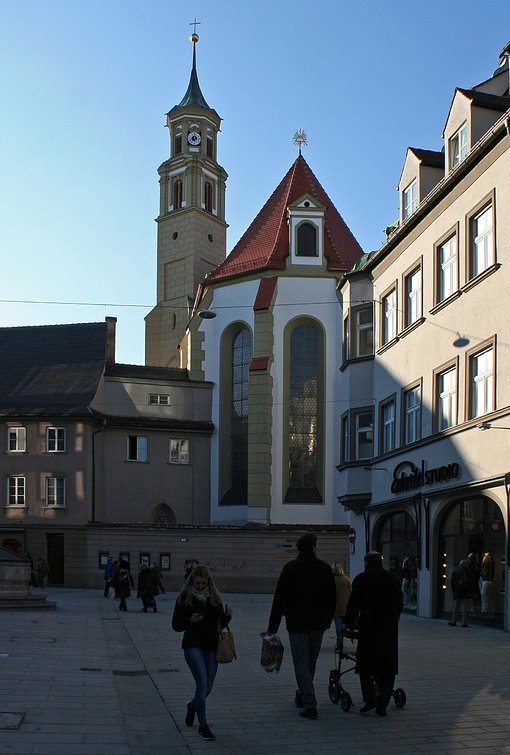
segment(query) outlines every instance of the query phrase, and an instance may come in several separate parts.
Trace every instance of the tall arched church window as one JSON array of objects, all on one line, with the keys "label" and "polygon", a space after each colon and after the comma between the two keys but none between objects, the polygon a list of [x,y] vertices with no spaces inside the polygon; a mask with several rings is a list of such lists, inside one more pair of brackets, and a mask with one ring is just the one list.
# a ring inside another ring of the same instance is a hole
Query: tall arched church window
[{"label": "tall arched church window", "polygon": [[212,197],[213,193],[212,190],[212,186],[210,182],[206,182],[204,190],[204,200],[205,210],[212,213]]},{"label": "tall arched church window", "polygon": [[289,486],[284,502],[313,503],[323,502],[319,490],[319,333],[310,325],[299,325],[292,330],[290,337],[289,404],[288,456]]},{"label": "tall arched church window", "polygon": [[178,179],[174,182],[174,201],[173,203],[174,209],[178,209],[182,207],[182,191],[183,187],[182,184],[182,180]]},{"label": "tall arched church window", "polygon": [[309,223],[304,223],[299,226],[297,233],[297,256],[308,257],[313,257],[317,256],[316,238],[317,234],[317,230],[315,226]]},{"label": "tall arched church window", "polygon": [[248,470],[248,390],[249,368],[251,360],[251,335],[248,329],[242,329],[234,339],[232,348],[231,419],[231,463],[232,489],[245,492],[247,488]]}]

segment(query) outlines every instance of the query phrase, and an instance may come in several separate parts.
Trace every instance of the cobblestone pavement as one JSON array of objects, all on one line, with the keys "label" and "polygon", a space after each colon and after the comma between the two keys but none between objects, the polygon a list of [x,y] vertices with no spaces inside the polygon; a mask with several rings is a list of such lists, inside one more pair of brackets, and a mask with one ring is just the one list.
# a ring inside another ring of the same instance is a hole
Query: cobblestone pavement
[{"label": "cobblestone pavement", "polygon": [[326,632],[316,676],[319,718],[314,721],[301,719],[293,703],[295,685],[286,630],[279,632],[287,651],[280,674],[267,674],[260,666],[260,632],[266,628],[272,596],[224,595],[223,600],[234,607],[233,625],[239,660],[219,668],[214,690],[208,700],[208,717],[217,741],[205,742],[198,737],[196,724],[189,729],[184,723],[186,700],[192,696],[193,684],[180,647],[181,637],[170,629],[175,593],[158,596],[158,613],[142,614],[140,600],[128,599],[128,612],[120,613],[117,602],[104,599],[101,591],[48,588],[48,597],[59,604],[54,612],[0,613],[0,754],[69,755],[188,755],[212,750],[223,755],[285,755],[291,753],[361,755],[442,755],[510,753],[510,636],[496,629],[449,627],[446,622],[402,616],[400,632],[400,674],[396,683],[407,692],[407,705],[399,710],[391,703],[386,718],[358,713],[361,702],[358,677],[347,673],[343,681],[355,704],[347,714],[327,696],[329,671],[334,665],[334,631]]}]

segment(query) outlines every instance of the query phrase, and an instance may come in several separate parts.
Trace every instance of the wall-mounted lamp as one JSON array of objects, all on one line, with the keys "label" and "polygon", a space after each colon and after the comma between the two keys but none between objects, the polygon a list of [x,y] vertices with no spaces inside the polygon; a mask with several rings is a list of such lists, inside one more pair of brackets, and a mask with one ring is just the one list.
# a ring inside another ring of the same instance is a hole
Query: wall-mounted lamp
[{"label": "wall-mounted lamp", "polygon": [[213,309],[209,310],[202,310],[198,312],[198,316],[203,319],[213,319],[217,316]]},{"label": "wall-mounted lamp", "polygon": [[510,430],[510,426],[500,426],[494,425],[488,422],[482,422],[481,424],[477,425],[478,429],[483,430],[495,429],[502,430]]},{"label": "wall-mounted lamp", "polygon": [[453,345],[458,348],[461,348],[466,346],[470,343],[469,339],[465,338],[461,336],[460,332],[456,332],[458,337],[453,343]]}]

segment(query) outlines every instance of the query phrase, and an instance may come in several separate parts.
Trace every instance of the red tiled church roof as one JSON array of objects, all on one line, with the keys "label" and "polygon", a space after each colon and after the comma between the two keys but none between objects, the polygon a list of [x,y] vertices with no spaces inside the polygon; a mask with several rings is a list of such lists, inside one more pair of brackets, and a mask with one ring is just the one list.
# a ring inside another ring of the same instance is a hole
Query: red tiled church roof
[{"label": "red tiled church roof", "polygon": [[278,270],[285,269],[285,260],[289,253],[289,234],[287,222],[287,207],[308,193],[327,208],[325,212],[325,225],[324,252],[328,262],[328,269],[332,271],[343,271],[350,270],[363,251],[302,156],[300,155],[240,240],[225,260],[216,269],[206,276],[205,285],[211,282],[264,270]]}]

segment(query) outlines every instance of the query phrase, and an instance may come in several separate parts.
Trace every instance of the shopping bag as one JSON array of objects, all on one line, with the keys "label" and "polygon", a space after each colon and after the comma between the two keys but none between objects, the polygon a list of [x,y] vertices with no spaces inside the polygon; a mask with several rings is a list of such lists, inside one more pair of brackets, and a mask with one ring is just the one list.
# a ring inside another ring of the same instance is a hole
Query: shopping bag
[{"label": "shopping bag", "polygon": [[109,587],[108,594],[108,598],[112,600],[115,599],[115,590],[113,587]]},{"label": "shopping bag", "polygon": [[280,638],[276,635],[269,635],[265,633],[261,633],[262,641],[261,666],[268,672],[279,672],[283,660],[284,648]]}]

